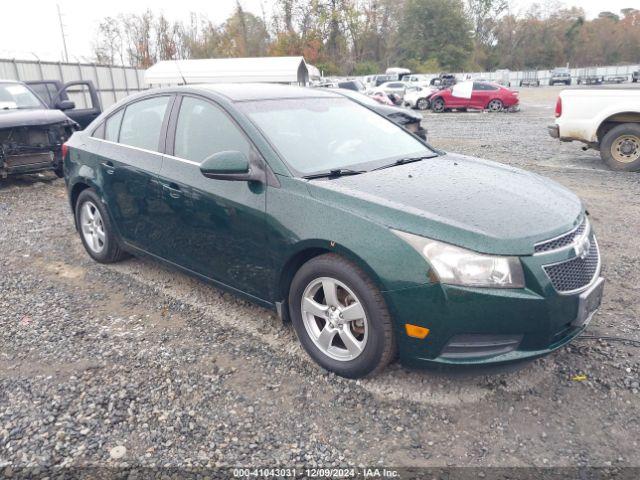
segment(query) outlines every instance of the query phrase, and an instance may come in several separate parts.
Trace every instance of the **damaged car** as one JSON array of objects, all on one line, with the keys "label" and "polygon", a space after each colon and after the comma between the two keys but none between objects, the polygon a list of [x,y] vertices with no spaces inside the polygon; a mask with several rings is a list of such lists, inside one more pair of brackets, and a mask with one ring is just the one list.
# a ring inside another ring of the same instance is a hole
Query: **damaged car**
[{"label": "damaged car", "polygon": [[31,173],[49,170],[53,170],[59,177],[63,177],[62,162],[62,146],[77,128],[77,123],[65,115],[62,111],[49,109],[35,93],[23,83],[14,81],[0,81],[0,178],[5,178],[9,175]]}]

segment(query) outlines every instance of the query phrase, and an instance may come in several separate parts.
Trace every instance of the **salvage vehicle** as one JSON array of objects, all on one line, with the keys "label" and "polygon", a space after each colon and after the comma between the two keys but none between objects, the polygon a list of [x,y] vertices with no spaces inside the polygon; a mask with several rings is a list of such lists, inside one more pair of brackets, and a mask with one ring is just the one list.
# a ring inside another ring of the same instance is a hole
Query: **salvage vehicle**
[{"label": "salvage vehicle", "polygon": [[151,257],[272,309],[291,322],[304,349],[321,367],[351,379],[375,374],[396,357],[413,365],[502,363],[538,357],[557,349],[582,332],[599,306],[603,291],[598,244],[582,201],[563,186],[535,174],[480,159],[437,151],[389,120],[332,91],[280,85],[192,85],[147,91],[125,98],[66,143],[65,178],[79,236],[89,256],[101,263],[117,262],[129,253]]},{"label": "salvage vehicle", "polygon": [[579,90],[564,90],[560,92],[556,104],[555,113],[556,119],[554,125],[548,127],[551,136],[562,141],[579,141],[585,143],[584,150],[591,148],[598,150],[603,161],[613,170],[632,171],[640,171],[640,91],[634,89],[606,88]]},{"label": "salvage vehicle", "polygon": [[421,125],[423,118],[421,114],[402,108],[394,106],[384,105],[369,96],[365,95],[361,93],[346,89],[336,89],[331,91],[333,91],[351,99],[356,102],[391,120],[395,123],[401,126],[410,132],[418,136],[426,141],[426,130]]},{"label": "salvage vehicle", "polygon": [[549,86],[552,86],[558,83],[562,83],[568,86],[571,85],[572,79],[571,81],[571,76],[570,72],[568,68],[557,68],[552,70],[550,75],[549,82]]},{"label": "salvage vehicle", "polygon": [[441,73],[436,77],[430,80],[430,85],[438,88],[443,89],[451,87],[457,83],[457,78],[452,74],[445,73]]},{"label": "salvage vehicle", "polygon": [[519,99],[518,92],[491,82],[465,81],[459,83],[448,89],[439,91],[431,96],[431,108],[433,112],[440,113],[450,110],[466,111],[468,109],[487,110],[491,112],[497,112],[505,110],[514,110],[518,108],[519,104]]},{"label": "salvage vehicle", "polygon": [[[80,128],[84,128],[96,118],[102,111],[99,95],[92,81],[88,80],[82,80],[63,83],[58,80],[41,80],[37,81],[29,81],[23,82],[40,97],[49,108],[62,110],[70,118],[79,124]],[[76,102],[70,101],[70,95],[73,95],[81,100],[81,105],[77,105]]]},{"label": "salvage vehicle", "polygon": [[374,90],[383,92],[389,96],[395,96],[400,102],[404,96],[408,84],[404,82],[398,81],[393,82],[387,82],[382,84]]},{"label": "salvage vehicle", "polygon": [[23,83],[11,80],[0,80],[0,179],[12,174],[34,173],[52,169],[58,176],[62,177],[62,158],[61,149],[63,144],[77,128],[77,124],[61,111],[48,109],[38,96]]},{"label": "salvage vehicle", "polygon": [[421,110],[426,110],[430,108],[430,101],[433,94],[439,91],[436,87],[412,87],[407,88],[406,92],[403,98],[403,105]]}]

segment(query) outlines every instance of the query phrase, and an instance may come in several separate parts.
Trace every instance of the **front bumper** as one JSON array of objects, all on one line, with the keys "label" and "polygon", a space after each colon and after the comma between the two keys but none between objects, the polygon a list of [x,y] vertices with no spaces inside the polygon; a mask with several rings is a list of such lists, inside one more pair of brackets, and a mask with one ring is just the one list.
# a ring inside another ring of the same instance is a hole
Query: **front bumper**
[{"label": "front bumper", "polygon": [[[582,332],[597,309],[599,303],[585,315],[585,296],[594,291],[601,297],[604,280],[597,274],[588,286],[574,294],[561,294],[556,292],[541,266],[555,261],[555,255],[568,256],[572,253],[562,252],[556,254],[526,257],[521,257],[528,288],[520,289],[509,289],[465,287],[433,283],[400,290],[383,292],[387,303],[396,321],[396,333],[400,358],[403,363],[419,366],[433,364],[456,365],[475,365],[508,363],[543,356],[563,346]],[[403,327],[407,323],[429,328],[429,335],[422,340],[407,335]]]}]

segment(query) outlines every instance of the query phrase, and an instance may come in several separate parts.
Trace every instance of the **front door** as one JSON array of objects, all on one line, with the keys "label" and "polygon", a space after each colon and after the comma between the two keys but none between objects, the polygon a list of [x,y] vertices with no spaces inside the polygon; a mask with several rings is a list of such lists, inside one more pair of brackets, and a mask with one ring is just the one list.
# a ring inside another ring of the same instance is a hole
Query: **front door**
[{"label": "front door", "polygon": [[209,179],[203,176],[199,167],[204,159],[215,153],[232,150],[239,151],[250,157],[258,155],[254,147],[239,127],[219,106],[201,97],[185,96],[176,103],[172,117],[167,152],[159,177],[164,205],[161,215],[155,217],[163,231],[163,257],[186,268],[262,299],[268,298],[268,286],[270,263],[265,257],[266,241],[265,225],[266,187],[265,183]]}]

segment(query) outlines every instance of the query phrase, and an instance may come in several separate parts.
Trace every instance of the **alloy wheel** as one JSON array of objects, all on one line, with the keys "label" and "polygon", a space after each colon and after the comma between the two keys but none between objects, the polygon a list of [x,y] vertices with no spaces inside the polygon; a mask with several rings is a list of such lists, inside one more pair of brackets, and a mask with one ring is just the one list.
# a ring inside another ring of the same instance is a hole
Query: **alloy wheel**
[{"label": "alloy wheel", "polygon": [[488,106],[488,110],[492,112],[497,112],[502,111],[504,107],[502,101],[498,100],[499,99],[494,99],[489,102]]},{"label": "alloy wheel", "polygon": [[432,106],[432,110],[435,112],[440,113],[444,112],[445,108],[445,104],[443,100],[439,98],[434,101]]},{"label": "alloy wheel", "polygon": [[356,359],[363,351],[367,343],[369,328],[367,317],[362,303],[348,286],[338,280],[328,277],[320,277],[309,283],[302,296],[301,305],[302,318],[305,329],[309,337],[320,351],[332,359],[345,362]]},{"label": "alloy wheel", "polygon": [[630,163],[640,159],[640,137],[633,135],[622,135],[614,140],[611,146],[611,152],[612,156],[616,161],[624,163]]},{"label": "alloy wheel", "polygon": [[94,203],[90,201],[85,201],[81,208],[80,215],[80,225],[82,234],[86,244],[91,251],[97,254],[101,253],[104,249],[106,236],[104,228],[104,223],[100,212]]},{"label": "alloy wheel", "polygon": [[420,110],[427,110],[429,106],[429,102],[427,99],[423,98],[422,98],[417,101],[417,108]]}]

